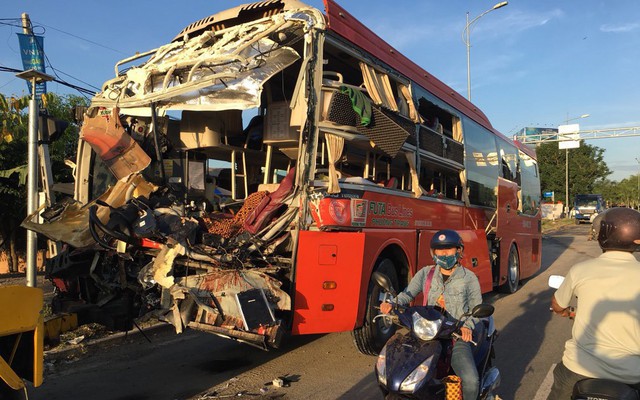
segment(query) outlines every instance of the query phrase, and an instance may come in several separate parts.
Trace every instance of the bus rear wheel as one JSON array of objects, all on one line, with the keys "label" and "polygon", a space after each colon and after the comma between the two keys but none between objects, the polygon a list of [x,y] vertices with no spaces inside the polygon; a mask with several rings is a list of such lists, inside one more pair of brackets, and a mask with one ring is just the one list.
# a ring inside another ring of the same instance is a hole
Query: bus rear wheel
[{"label": "bus rear wheel", "polygon": [[508,258],[507,275],[507,280],[500,288],[503,293],[507,293],[511,294],[517,292],[520,279],[519,262],[519,255],[516,247],[513,243],[510,249]]},{"label": "bus rear wheel", "polygon": [[[377,355],[389,338],[395,334],[396,326],[382,318],[380,318],[373,322],[373,318],[379,314],[380,296],[382,290],[372,278],[369,283],[367,298],[365,318],[363,325],[352,332],[354,343],[359,352],[368,355]],[[378,261],[374,270],[387,276],[396,292],[398,291],[398,280],[396,270],[393,261],[387,258],[383,258]]]}]

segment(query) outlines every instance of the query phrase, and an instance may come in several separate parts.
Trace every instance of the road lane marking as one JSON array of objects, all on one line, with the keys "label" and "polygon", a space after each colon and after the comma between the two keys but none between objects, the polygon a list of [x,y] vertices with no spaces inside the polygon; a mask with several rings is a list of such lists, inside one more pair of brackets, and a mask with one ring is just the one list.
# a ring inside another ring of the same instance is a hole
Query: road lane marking
[{"label": "road lane marking", "polygon": [[539,388],[533,400],[546,400],[551,389],[553,382],[553,370],[557,364],[552,364],[549,370]]}]

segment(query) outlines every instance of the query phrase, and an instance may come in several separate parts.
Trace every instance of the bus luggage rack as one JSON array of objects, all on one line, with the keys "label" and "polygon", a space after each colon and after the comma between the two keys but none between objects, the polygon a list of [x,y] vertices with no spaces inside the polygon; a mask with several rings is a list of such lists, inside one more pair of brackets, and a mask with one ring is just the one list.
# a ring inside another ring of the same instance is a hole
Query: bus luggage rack
[{"label": "bus luggage rack", "polygon": [[353,109],[351,101],[347,95],[342,93],[337,92],[332,95],[327,117],[328,120],[342,125],[355,126],[358,132],[368,137],[376,146],[381,151],[387,155],[395,157],[406,140],[413,133],[413,129],[408,130],[391,119],[376,106],[372,106],[372,110],[371,123],[367,126],[362,126],[360,117]]}]

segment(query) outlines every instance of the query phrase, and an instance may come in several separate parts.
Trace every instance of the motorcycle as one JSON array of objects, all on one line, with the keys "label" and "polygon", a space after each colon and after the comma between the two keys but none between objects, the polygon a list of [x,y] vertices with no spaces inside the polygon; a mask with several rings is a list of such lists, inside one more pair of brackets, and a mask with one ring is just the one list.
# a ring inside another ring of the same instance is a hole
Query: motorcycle
[{"label": "motorcycle", "polygon": [[[580,380],[575,384],[573,389],[572,400],[640,400],[640,393],[632,387],[621,382],[617,382],[612,380],[595,378]],[[557,290],[564,280],[564,276],[555,275],[551,275],[548,280],[548,286]],[[569,317],[571,320],[575,315],[575,310],[571,306]]]},{"label": "motorcycle", "polygon": [[[379,387],[386,399],[406,398],[411,399],[445,399],[445,384],[442,379],[453,374],[450,363],[453,339],[460,339],[459,330],[468,317],[481,318],[473,333],[474,356],[480,379],[479,400],[492,399],[500,383],[500,374],[497,368],[491,365],[491,360],[495,357],[493,346],[497,333],[491,316],[495,307],[485,304],[480,304],[459,320],[454,319],[439,306],[411,306],[407,307],[394,304],[391,314],[380,314],[373,319],[386,318],[395,324],[410,329],[406,334],[397,333],[389,339],[379,354],[375,368],[375,372]],[[377,283],[385,292],[383,301],[390,301],[389,296],[395,298],[396,294],[386,275],[374,272],[373,276]]]}]

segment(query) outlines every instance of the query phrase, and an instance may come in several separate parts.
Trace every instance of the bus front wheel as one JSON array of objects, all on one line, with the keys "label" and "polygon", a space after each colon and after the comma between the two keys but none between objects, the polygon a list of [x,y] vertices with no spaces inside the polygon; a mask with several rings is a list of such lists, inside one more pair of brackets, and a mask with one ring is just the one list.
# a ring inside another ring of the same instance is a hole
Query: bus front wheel
[{"label": "bus front wheel", "polygon": [[[394,335],[396,329],[395,325],[383,318],[380,318],[373,322],[373,318],[379,314],[380,296],[382,290],[372,278],[369,283],[367,298],[365,318],[363,325],[355,329],[352,333],[355,345],[359,352],[368,355],[377,355],[390,337]],[[386,257],[378,261],[374,270],[387,276],[396,292],[398,291],[398,280],[394,262]]]},{"label": "bus front wheel", "polygon": [[505,283],[500,288],[503,293],[515,293],[518,289],[520,279],[519,262],[519,256],[518,251],[515,245],[516,244],[512,244],[509,253],[508,258],[507,275],[507,279]]}]

